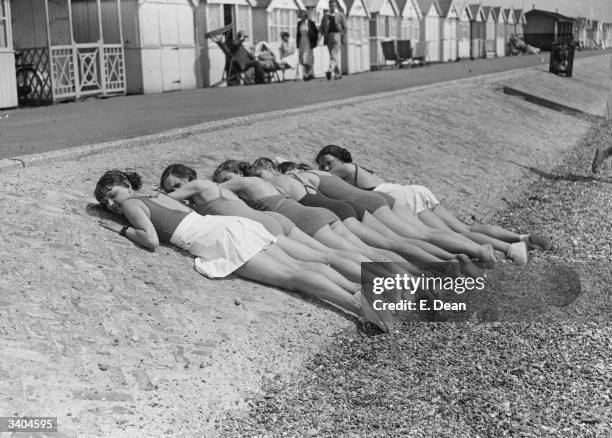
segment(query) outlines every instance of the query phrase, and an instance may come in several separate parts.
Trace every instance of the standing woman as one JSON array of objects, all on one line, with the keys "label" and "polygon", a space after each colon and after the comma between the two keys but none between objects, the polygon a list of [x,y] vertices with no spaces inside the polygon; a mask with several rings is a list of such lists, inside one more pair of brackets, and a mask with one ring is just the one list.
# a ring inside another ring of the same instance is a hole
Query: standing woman
[{"label": "standing woman", "polygon": [[314,21],[308,18],[308,13],[304,10],[300,10],[298,14],[298,20],[296,36],[296,41],[298,42],[299,56],[299,61],[303,68],[303,77],[304,81],[308,81],[314,78],[313,68],[314,64],[314,56],[313,49],[317,46],[318,38],[318,32]]}]

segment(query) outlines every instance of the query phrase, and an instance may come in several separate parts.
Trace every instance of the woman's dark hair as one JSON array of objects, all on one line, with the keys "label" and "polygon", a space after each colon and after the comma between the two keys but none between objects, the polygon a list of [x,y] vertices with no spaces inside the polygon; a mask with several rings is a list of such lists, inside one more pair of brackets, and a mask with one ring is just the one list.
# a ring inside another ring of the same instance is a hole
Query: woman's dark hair
[{"label": "woman's dark hair", "polygon": [[142,186],[142,178],[137,172],[129,172],[118,170],[110,170],[105,173],[98,181],[95,188],[94,195],[98,201],[98,202],[103,203],[105,197],[110,189],[115,186],[120,185],[133,188],[135,190],[139,190]]},{"label": "woman's dark hair", "polygon": [[277,166],[279,171],[282,173],[286,173],[290,171],[295,169],[304,170],[311,170],[313,167],[306,163],[298,163],[300,164],[290,161],[285,162],[281,163]]},{"label": "woman's dark hair", "polygon": [[279,170],[278,166],[274,163],[274,161],[270,159],[265,157],[261,157],[261,158],[256,159],[251,166],[251,170],[250,171],[253,175],[257,170],[262,169],[271,169],[276,171],[280,171]]},{"label": "woman's dark hair", "polygon": [[336,145],[327,145],[319,151],[315,160],[318,164],[320,158],[325,155],[331,155],[345,163],[352,163],[352,157],[349,151],[346,149]]},{"label": "woman's dark hair", "polygon": [[284,31],[280,33],[280,37],[282,38],[284,37],[288,37],[290,36],[288,32]]},{"label": "woman's dark hair", "polygon": [[244,176],[250,176],[251,172],[251,166],[248,162],[236,160],[226,160],[217,167],[213,174],[212,180],[217,183],[225,182],[221,179],[221,175],[225,172],[231,172],[241,174]]},{"label": "woman's dark hair", "polygon": [[197,180],[197,172],[192,168],[179,163],[168,165],[161,174],[159,188],[163,190],[165,180],[171,175],[180,178],[185,178],[189,181]]}]

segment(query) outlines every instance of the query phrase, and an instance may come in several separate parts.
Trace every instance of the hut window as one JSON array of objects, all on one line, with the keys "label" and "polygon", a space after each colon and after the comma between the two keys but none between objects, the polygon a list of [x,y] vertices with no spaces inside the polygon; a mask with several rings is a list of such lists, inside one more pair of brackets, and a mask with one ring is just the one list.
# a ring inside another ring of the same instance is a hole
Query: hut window
[{"label": "hut window", "polygon": [[237,29],[246,31],[248,35],[251,35],[251,21],[250,6],[237,5]]},{"label": "hut window", "polygon": [[4,0],[0,0],[0,48],[8,48],[8,32],[7,26],[8,28],[7,19],[7,12]]},{"label": "hut window", "polygon": [[222,5],[218,4],[208,4],[207,6],[209,14],[208,15],[208,29],[212,30],[223,27],[222,10]]},{"label": "hut window", "polygon": [[268,15],[269,21],[269,42],[280,42],[280,33],[284,31],[294,34],[297,26],[297,16],[295,10],[285,9],[275,9]]}]

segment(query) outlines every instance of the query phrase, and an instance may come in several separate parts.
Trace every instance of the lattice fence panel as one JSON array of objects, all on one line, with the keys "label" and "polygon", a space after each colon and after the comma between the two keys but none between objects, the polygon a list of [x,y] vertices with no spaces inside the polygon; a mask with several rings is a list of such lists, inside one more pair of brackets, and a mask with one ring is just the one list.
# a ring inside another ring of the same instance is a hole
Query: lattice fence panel
[{"label": "lattice fence panel", "polygon": [[82,93],[101,91],[101,83],[99,75],[99,47],[78,47],[78,54],[80,89]]},{"label": "lattice fence panel", "polygon": [[51,52],[51,68],[53,79],[54,94],[56,99],[76,96],[75,70],[74,67],[73,52],[72,48],[66,47],[52,47]]},{"label": "lattice fence panel", "polygon": [[37,81],[30,81],[27,85],[32,88],[28,98],[28,103],[35,104],[46,103],[51,102],[53,98],[52,91],[52,84],[49,63],[49,54],[47,48],[43,47],[41,48],[38,47],[34,48],[22,48],[17,52],[21,55],[17,59],[17,69],[22,68],[31,68],[37,72]]},{"label": "lattice fence panel", "polygon": [[123,51],[122,47],[110,47],[106,46],[104,50],[105,82],[106,92],[112,93],[125,91],[125,75]]}]

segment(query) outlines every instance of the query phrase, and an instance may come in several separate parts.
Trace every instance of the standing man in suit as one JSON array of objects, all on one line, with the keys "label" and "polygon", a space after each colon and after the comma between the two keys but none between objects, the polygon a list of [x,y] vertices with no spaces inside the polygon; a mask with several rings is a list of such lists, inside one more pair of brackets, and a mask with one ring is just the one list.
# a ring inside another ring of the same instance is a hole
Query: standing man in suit
[{"label": "standing man in suit", "polygon": [[338,9],[338,0],[329,0],[329,10],[323,17],[321,24],[320,33],[323,35],[324,43],[328,48],[330,55],[330,60],[329,69],[326,74],[327,79],[330,80],[333,73],[335,79],[342,79],[341,66],[341,49],[345,39],[346,29],[346,18],[343,12]]}]

